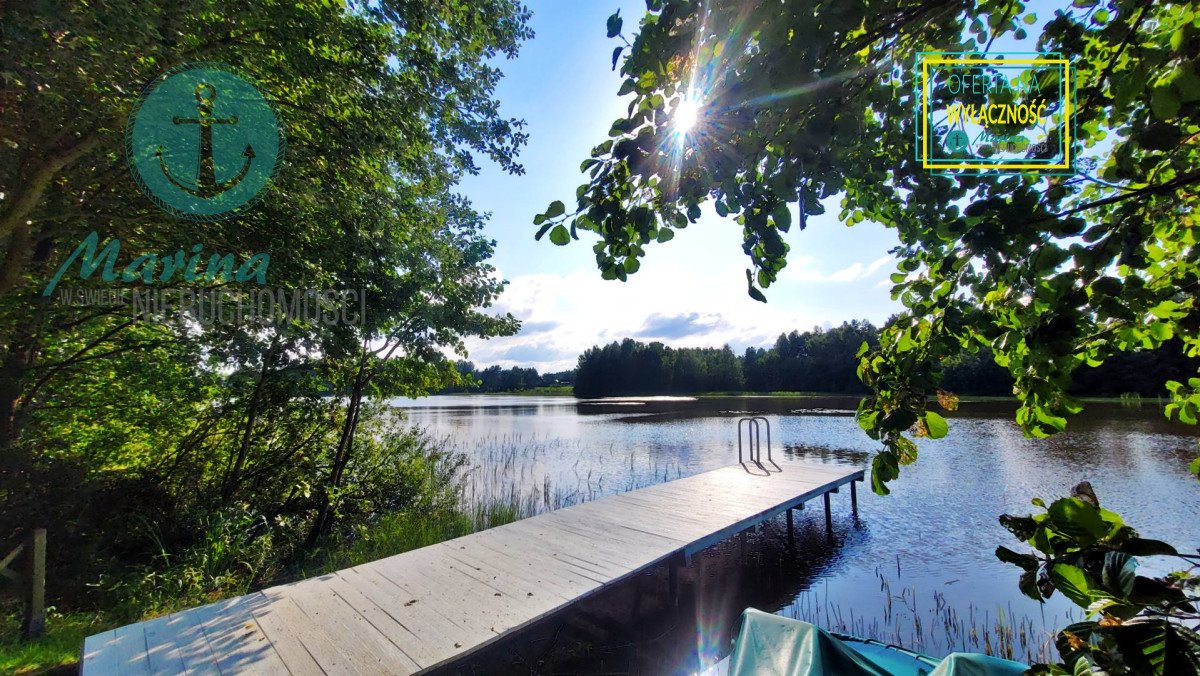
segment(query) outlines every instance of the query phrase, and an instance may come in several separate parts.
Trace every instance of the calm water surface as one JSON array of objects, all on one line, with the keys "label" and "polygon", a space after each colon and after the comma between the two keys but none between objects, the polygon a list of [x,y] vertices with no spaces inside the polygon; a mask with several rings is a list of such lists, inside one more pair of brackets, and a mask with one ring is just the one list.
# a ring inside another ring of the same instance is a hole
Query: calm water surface
[{"label": "calm water surface", "polygon": [[[887,497],[874,496],[866,483],[859,492],[859,519],[851,517],[848,492],[833,496],[835,539],[826,541],[819,501],[797,521],[797,539],[789,549],[783,524],[771,523],[751,534],[746,550],[735,540],[716,547],[683,575],[684,601],[665,597],[662,571],[654,571],[495,650],[462,674],[495,670],[552,673],[687,673],[723,657],[738,613],[748,605],[939,655],[955,649],[996,650],[1008,625],[1015,658],[1034,659],[1047,631],[1064,624],[1070,606],[1057,596],[1043,607],[1017,593],[1017,568],[997,562],[992,552],[999,545],[1020,548],[996,520],[999,513],[1029,513],[1031,498],[1064,496],[1079,480],[1090,480],[1104,505],[1120,513],[1143,535],[1192,549],[1200,545],[1200,488],[1185,470],[1197,447],[1194,430],[1166,422],[1154,402],[1139,409],[1091,403],[1061,436],[1040,440],[1026,439],[1012,421],[1011,406],[967,403],[951,419],[951,432],[942,440],[921,440],[919,462],[906,469]],[[548,509],[726,466],[737,461],[736,418],[751,412],[769,417],[775,458],[788,470],[787,460],[866,467],[875,445],[849,416],[857,400],[747,397],[662,400],[584,401],[566,397],[458,395],[394,401],[414,424],[424,427],[473,460],[467,491],[473,500],[515,494],[538,509]]]}]

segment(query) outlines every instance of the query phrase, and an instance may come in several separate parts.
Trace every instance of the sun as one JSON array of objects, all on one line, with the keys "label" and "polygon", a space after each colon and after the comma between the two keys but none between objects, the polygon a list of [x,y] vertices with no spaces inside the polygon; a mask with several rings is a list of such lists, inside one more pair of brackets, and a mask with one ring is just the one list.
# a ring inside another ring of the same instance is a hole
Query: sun
[{"label": "sun", "polygon": [[684,134],[691,130],[697,122],[701,107],[700,102],[692,99],[683,99],[676,106],[674,110],[672,122],[673,128],[677,133]]}]

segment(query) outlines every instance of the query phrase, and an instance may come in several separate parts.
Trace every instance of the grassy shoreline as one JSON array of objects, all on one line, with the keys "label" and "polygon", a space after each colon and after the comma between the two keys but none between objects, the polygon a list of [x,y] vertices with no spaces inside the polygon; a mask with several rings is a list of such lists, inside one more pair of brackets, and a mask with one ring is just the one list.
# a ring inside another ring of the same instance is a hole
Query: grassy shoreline
[{"label": "grassy shoreline", "polygon": [[[737,398],[850,399],[857,400],[862,398],[865,394],[798,391],[777,391],[763,392],[741,391],[713,391],[694,393],[623,394],[610,396],[626,398],[665,396],[673,396],[703,398],[720,398],[724,397]],[[502,392],[468,393],[460,394],[484,394],[490,396],[550,396],[575,397],[572,386],[554,386]],[[960,395],[959,399],[960,403],[1016,403],[1012,395]],[[1085,403],[1101,403],[1128,404],[1132,400],[1118,396],[1080,396],[1078,400]],[[1168,400],[1164,397],[1136,397],[1131,403],[1162,405]]]}]

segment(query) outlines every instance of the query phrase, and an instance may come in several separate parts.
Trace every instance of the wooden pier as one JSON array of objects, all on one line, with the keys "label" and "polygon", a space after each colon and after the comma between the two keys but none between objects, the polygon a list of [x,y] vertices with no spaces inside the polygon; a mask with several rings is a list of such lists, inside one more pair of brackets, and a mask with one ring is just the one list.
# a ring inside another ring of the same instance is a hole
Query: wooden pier
[{"label": "wooden pier", "polygon": [[627,577],[676,555],[686,559],[711,545],[787,511],[810,500],[823,497],[828,517],[829,494],[848,483],[856,502],[855,481],[863,481],[863,470],[793,462],[737,465],[566,508],[352,568],[126,626],[86,638],[81,670],[84,675],[186,673],[327,674],[407,674],[451,663]]}]

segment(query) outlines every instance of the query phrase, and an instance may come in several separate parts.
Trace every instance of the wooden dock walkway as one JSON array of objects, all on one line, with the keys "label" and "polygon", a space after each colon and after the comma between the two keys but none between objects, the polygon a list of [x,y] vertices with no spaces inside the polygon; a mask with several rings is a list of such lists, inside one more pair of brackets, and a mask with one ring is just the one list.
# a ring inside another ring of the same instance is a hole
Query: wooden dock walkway
[{"label": "wooden dock walkway", "polygon": [[333,573],[149,620],[88,637],[84,643],[81,674],[185,674],[405,674],[447,664],[659,562],[682,553],[685,559],[717,542],[815,498],[824,497],[827,516],[829,495],[843,485],[863,480],[863,470],[785,461],[781,471],[765,472],[761,465],[737,465],[554,511],[492,529]]}]

